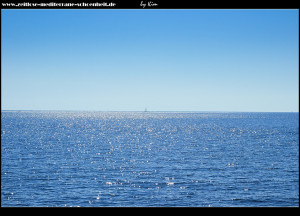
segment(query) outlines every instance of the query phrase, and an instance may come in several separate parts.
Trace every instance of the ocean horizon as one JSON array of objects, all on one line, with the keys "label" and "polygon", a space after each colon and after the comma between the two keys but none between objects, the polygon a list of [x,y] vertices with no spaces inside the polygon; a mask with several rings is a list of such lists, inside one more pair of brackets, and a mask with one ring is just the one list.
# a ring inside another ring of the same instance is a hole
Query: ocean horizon
[{"label": "ocean horizon", "polygon": [[43,112],[172,112],[170,113],[177,112],[181,113],[180,112],[184,113],[188,112],[199,113],[299,113],[299,111],[214,111],[196,110],[170,110],[172,111],[164,110],[117,110],[85,110],[77,109],[79,110],[63,109],[56,109],[58,110],[52,109],[48,109],[50,110],[44,109],[1,109],[1,112],[24,112],[28,111]]}]

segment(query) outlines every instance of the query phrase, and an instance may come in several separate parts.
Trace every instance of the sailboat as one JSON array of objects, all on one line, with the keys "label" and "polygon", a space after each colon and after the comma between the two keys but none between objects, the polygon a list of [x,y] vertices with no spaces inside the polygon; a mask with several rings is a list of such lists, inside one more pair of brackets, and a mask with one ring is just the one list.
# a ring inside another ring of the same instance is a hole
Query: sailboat
[{"label": "sailboat", "polygon": [[147,108],[146,107],[144,112],[147,112]]}]

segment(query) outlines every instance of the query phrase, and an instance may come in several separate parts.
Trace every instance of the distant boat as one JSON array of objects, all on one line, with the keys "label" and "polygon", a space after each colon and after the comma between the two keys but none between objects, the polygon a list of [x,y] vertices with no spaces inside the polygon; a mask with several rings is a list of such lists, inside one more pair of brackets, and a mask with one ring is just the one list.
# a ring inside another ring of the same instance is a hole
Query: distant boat
[{"label": "distant boat", "polygon": [[147,108],[146,107],[144,112],[147,112]]}]

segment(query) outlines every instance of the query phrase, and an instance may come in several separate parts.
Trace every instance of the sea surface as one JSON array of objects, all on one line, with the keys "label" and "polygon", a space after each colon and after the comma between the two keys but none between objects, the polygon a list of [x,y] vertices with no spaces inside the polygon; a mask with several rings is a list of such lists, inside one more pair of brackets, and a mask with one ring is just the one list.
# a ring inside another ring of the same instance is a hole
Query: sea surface
[{"label": "sea surface", "polygon": [[40,206],[61,207],[77,206],[88,207],[114,206],[139,207],[179,207],[183,206],[200,207],[260,207],[299,206],[299,113],[264,113],[156,112],[101,112],[45,111],[1,111],[1,206],[25,206],[36,207]]}]

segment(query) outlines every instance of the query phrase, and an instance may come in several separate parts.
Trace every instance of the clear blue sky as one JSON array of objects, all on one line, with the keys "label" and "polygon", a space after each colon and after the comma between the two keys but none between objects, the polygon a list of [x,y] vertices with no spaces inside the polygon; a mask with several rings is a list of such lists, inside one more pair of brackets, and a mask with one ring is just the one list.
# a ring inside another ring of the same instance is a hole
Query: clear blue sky
[{"label": "clear blue sky", "polygon": [[1,79],[1,105],[3,110],[80,110],[121,111],[143,111],[146,107],[150,111],[265,111],[286,112],[299,110],[299,10],[121,10],[71,10],[2,10],[1,31],[2,62]]}]

